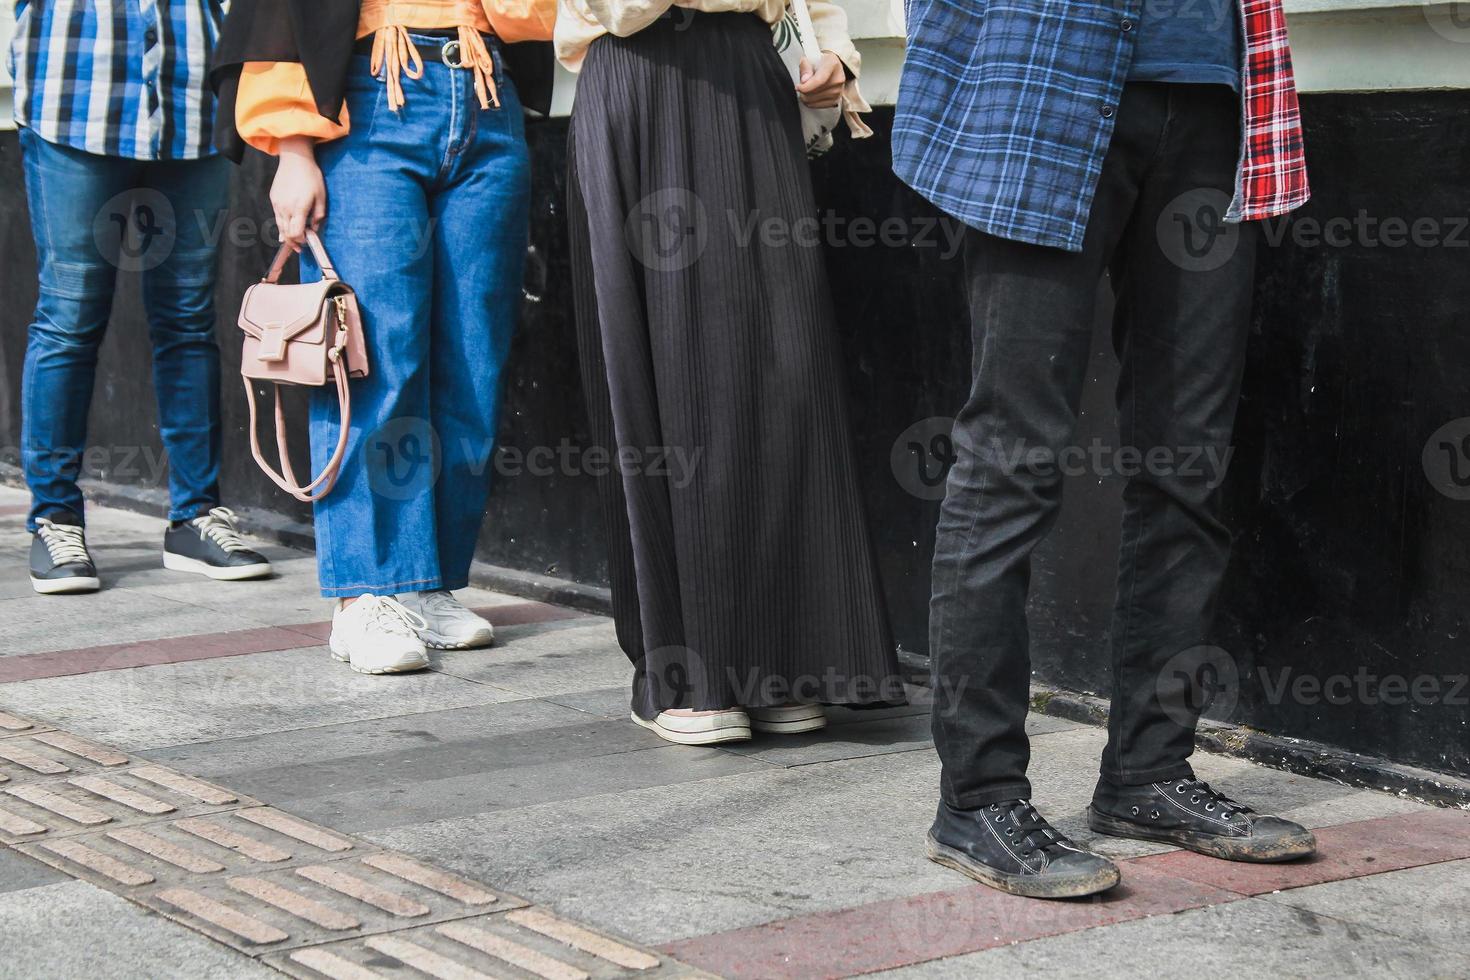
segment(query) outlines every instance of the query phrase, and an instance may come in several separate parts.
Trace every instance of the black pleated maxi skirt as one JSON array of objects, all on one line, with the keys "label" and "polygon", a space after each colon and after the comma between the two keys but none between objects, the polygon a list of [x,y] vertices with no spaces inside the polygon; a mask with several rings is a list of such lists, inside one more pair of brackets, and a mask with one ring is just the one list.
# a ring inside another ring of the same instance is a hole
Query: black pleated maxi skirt
[{"label": "black pleated maxi skirt", "polygon": [[579,79],[569,141],[569,219],[579,352],[593,441],[613,458],[599,484],[608,538],[617,638],[635,666],[632,707],[645,720],[668,708],[710,709],[806,702],[861,705],[903,701],[903,693],[860,493],[848,422],[841,362],[792,80],[773,47],[770,28],[755,15],[695,13],[678,9],[632,37],[605,36],[592,43]]}]

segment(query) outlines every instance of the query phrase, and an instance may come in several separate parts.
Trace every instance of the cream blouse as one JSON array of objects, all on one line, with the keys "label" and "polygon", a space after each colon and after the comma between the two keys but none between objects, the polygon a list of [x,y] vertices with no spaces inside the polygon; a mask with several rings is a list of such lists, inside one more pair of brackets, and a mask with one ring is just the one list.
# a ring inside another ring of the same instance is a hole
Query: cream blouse
[{"label": "cream blouse", "polygon": [[[629,36],[648,26],[674,6],[708,13],[725,12],[754,13],[769,24],[778,23],[787,8],[787,0],[559,0],[554,40],[556,54],[562,65],[574,72],[579,70],[590,42],[603,35]],[[854,137],[866,137],[873,133],[857,114],[871,110],[860,94],[856,80],[860,70],[861,59],[848,33],[846,12],[832,0],[807,0],[818,47],[837,56],[853,76],[845,85],[841,101],[843,114]]]}]

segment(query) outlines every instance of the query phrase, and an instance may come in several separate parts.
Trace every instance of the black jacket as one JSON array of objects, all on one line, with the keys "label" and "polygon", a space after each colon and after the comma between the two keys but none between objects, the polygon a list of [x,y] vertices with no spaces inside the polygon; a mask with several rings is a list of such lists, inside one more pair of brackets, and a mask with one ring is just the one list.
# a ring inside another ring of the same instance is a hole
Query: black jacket
[{"label": "black jacket", "polygon": [[[233,0],[213,57],[209,78],[219,99],[214,128],[214,146],[238,163],[246,147],[236,128],[235,103],[242,64],[254,61],[302,63],[320,114],[339,122],[347,72],[353,52],[361,0]],[[523,107],[542,114],[549,112],[554,66],[550,42],[522,42],[504,47],[505,69],[513,77]]]}]

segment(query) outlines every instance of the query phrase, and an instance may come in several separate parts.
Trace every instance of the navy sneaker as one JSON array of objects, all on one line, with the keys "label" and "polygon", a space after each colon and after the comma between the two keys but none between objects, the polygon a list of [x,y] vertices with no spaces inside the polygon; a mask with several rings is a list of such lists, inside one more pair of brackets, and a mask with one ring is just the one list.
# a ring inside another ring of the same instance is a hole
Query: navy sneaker
[{"label": "navy sneaker", "polygon": [[164,568],[201,574],[213,579],[233,581],[264,578],[271,575],[272,567],[266,558],[248,547],[240,538],[237,515],[226,507],[215,507],[206,514],[191,520],[173,523],[164,534]]},{"label": "navy sneaker", "polygon": [[40,518],[33,538],[29,556],[30,580],[35,591],[40,594],[72,594],[97,591],[100,585],[95,566],[86,546],[83,527],[68,515],[57,514],[54,519]]}]

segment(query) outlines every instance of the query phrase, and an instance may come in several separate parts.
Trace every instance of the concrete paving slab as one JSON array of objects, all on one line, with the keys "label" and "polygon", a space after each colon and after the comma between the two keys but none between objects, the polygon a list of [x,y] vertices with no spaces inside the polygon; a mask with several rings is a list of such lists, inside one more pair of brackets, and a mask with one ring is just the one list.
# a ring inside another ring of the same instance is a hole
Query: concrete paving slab
[{"label": "concrete paving slab", "polygon": [[515,699],[518,694],[429,671],[391,676],[364,676],[331,659],[325,648],[318,647],[19,682],[0,686],[0,707],[36,716],[127,751],[304,728]]},{"label": "concrete paving slab", "polygon": [[627,686],[631,681],[632,667],[617,644],[611,621],[598,619],[585,626],[581,621],[533,624],[497,631],[497,646],[484,650],[456,652],[435,665],[437,669],[451,675],[490,684],[531,697],[552,697],[565,693]]},{"label": "concrete paving slab", "polygon": [[37,980],[43,978],[105,977],[109,980],[271,980],[279,975],[257,962],[86,883],[73,881],[0,894],[0,946],[7,954],[0,957],[0,978],[7,980]]},{"label": "concrete paving slab", "polygon": [[9,553],[0,551],[0,600],[31,597],[36,594],[30,582],[28,566],[19,554],[15,555],[13,560]]},{"label": "concrete paving slab", "polygon": [[1387,932],[1414,942],[1465,950],[1465,925],[1470,912],[1470,860],[1460,860],[1285,891],[1261,897],[1274,903]]},{"label": "concrete paving slab", "polygon": [[67,876],[37,861],[8,848],[0,848],[0,893],[20,891],[70,880]]},{"label": "concrete paving slab", "polygon": [[[822,731],[805,735],[777,736],[758,735],[753,741],[725,746],[725,750],[774,765],[799,766],[886,753],[911,751],[931,746],[930,722],[926,709],[896,708],[867,712],[835,708],[829,709],[829,726]],[[1032,714],[1026,721],[1027,732],[1033,736],[1081,728],[1074,722]]]},{"label": "concrete paving slab", "polygon": [[[712,749],[666,746],[604,755],[577,756],[493,769],[490,773],[475,771],[410,784],[398,783],[299,799],[291,804],[295,812],[343,830],[366,835],[373,831],[443,819],[462,818],[497,810],[521,808],[550,803],[562,805],[584,797],[626,793],[650,786],[687,784],[763,770],[769,767]],[[498,865],[492,863],[474,873],[500,881]]]},{"label": "concrete paving slab", "polygon": [[[529,790],[554,796],[579,788],[580,776],[569,787],[553,777],[561,765],[585,761],[601,769],[604,757],[666,746],[634,725],[596,719],[557,705],[530,700],[428,715],[424,728],[416,726],[419,717],[394,719],[393,730],[374,734],[366,729],[375,723],[314,729],[306,735],[293,733],[201,745],[152,754],[202,775],[206,772],[250,794],[345,821],[344,827],[387,826],[400,822],[399,809],[410,807],[410,821],[422,820],[422,807],[430,807],[428,819],[512,804]],[[291,740],[311,743],[300,756],[290,750]],[[525,774],[536,769],[546,780],[537,786]],[[349,801],[374,799],[378,802],[354,808]],[[248,768],[227,768],[242,761]]]},{"label": "concrete paving slab", "polygon": [[[851,904],[954,887],[963,880],[923,859],[921,840],[932,818],[937,765],[931,753],[920,751],[790,769],[768,767],[747,774],[609,793],[365,834],[367,838],[466,873],[482,874],[535,901],[553,905],[562,913],[651,944]],[[662,754],[689,751],[672,746]]]},{"label": "concrete paving slab", "polygon": [[266,624],[239,613],[203,608],[121,588],[105,588],[97,593],[67,596],[32,596],[7,600],[4,607],[8,634],[0,655],[6,657],[39,652],[124,643],[256,627]]},{"label": "concrete paving slab", "polygon": [[229,781],[243,790],[247,784],[263,787],[270,799],[279,800],[301,796],[293,779],[273,776],[307,768],[320,776],[339,763],[363,759],[379,760],[385,770],[382,778],[401,778],[403,771],[387,762],[399,762],[417,752],[518,733],[532,734],[548,728],[588,724],[587,714],[534,698],[465,707],[317,726],[306,735],[296,729],[155,748],[142,753],[147,758],[206,777]]},{"label": "concrete paving slab", "polygon": [[885,980],[956,980],[990,976],[1042,976],[1062,978],[1134,978],[1140,974],[1140,956],[1150,976],[1192,976],[1205,972],[1227,972],[1233,976],[1316,979],[1325,976],[1422,978],[1464,976],[1470,973],[1470,952],[1422,945],[1381,930],[1258,899],[1253,899],[1120,924],[870,975]]}]

